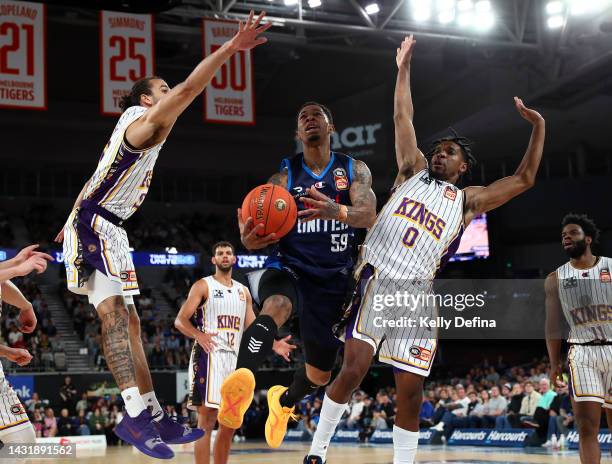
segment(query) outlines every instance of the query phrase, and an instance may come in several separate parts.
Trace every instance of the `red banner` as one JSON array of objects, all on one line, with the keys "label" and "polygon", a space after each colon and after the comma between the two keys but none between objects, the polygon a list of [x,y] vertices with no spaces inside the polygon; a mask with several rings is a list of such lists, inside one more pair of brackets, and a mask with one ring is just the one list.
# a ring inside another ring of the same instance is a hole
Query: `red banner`
[{"label": "red banner", "polygon": [[0,107],[32,109],[47,110],[45,49],[46,12],[44,4],[7,0],[0,0]]},{"label": "red banner", "polygon": [[[255,103],[253,85],[252,51],[240,51],[232,56],[220,69],[205,90],[204,99],[204,121],[230,124],[255,125]],[[205,57],[214,52],[235,35],[238,30],[238,23],[234,21],[203,19],[203,49]]]},{"label": "red banner", "polygon": [[134,82],[144,77],[154,75],[154,48],[153,19],[152,15],[142,15],[109,11],[100,11],[100,71],[101,93],[101,113],[107,115],[116,115],[121,113],[119,105],[122,96],[129,94]]}]

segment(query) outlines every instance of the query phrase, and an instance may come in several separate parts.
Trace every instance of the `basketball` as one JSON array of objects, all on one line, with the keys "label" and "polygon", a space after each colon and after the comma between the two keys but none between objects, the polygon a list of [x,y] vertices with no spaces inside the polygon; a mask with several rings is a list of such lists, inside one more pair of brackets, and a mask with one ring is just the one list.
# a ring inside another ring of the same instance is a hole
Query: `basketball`
[{"label": "basketball", "polygon": [[255,188],[244,198],[242,206],[242,218],[244,222],[251,216],[254,221],[254,225],[263,224],[264,228],[257,234],[261,236],[266,236],[274,232],[279,239],[291,231],[295,224],[297,219],[297,206],[291,194],[285,188],[271,184],[265,184]]}]

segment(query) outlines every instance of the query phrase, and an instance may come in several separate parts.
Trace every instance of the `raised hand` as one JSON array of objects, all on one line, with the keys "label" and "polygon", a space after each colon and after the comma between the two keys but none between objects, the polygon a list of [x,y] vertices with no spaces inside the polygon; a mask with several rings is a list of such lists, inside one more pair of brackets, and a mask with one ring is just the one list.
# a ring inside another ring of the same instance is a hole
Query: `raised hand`
[{"label": "raised hand", "polygon": [[13,262],[17,265],[24,263],[28,259],[33,256],[38,256],[53,262],[53,258],[49,255],[45,253],[37,251],[36,250],[39,246],[39,244],[34,244],[24,248],[13,258]]},{"label": "raised hand", "polygon": [[30,363],[32,359],[32,355],[25,349],[11,348],[7,346],[5,357],[11,361],[16,363],[20,366],[24,366]]},{"label": "raised hand", "polygon": [[239,30],[230,42],[232,49],[236,51],[241,50],[249,50],[268,41],[266,37],[257,37],[272,26],[272,23],[261,25],[260,24],[266,14],[263,10],[255,20],[254,17],[254,12],[252,9],[249,16],[245,22],[239,21]]},{"label": "raised hand", "polygon": [[317,219],[330,219],[334,220],[339,218],[340,205],[313,187],[306,190],[308,196],[300,197],[300,201],[304,203],[307,209],[298,212],[298,216],[305,222]]},{"label": "raised hand", "polygon": [[396,61],[398,68],[400,68],[404,66],[408,66],[411,60],[414,48],[416,41],[411,33],[411,36],[406,37],[400,46],[397,50]]},{"label": "raised hand", "polygon": [[288,362],[292,361],[290,358],[291,352],[297,348],[297,346],[289,343],[290,338],[291,340],[291,334],[279,340],[275,340],[273,343],[273,351],[284,359]]},{"label": "raised hand", "polygon": [[62,243],[64,239],[64,229],[62,228],[54,239],[54,242],[57,243]]},{"label": "raised hand", "polygon": [[46,270],[48,261],[53,261],[53,258],[51,256],[44,253],[36,252],[23,262],[17,266],[17,275],[21,276],[25,276],[33,271],[35,271],[39,274],[44,272]]},{"label": "raised hand", "polygon": [[520,98],[515,96],[514,99],[516,108],[519,113],[522,117],[533,125],[539,124],[544,122],[544,118],[536,111],[526,107],[524,103]]},{"label": "raised hand", "polygon": [[37,323],[37,319],[35,313],[31,304],[30,303],[28,308],[21,308],[19,314],[20,330],[24,333],[32,333],[36,327]]},{"label": "raised hand", "polygon": [[252,250],[261,249],[278,242],[276,235],[273,233],[263,237],[258,235],[258,232],[262,230],[265,227],[261,223],[254,226],[254,221],[252,217],[247,218],[246,223],[242,218],[240,207],[237,211],[237,215],[240,233],[241,237],[241,241],[248,250]]}]

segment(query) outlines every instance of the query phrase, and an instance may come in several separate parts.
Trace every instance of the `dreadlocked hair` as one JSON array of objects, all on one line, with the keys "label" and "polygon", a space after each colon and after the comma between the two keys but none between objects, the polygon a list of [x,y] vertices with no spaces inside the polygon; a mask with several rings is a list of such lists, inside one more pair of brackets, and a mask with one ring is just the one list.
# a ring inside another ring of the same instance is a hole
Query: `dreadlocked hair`
[{"label": "dreadlocked hair", "polygon": [[141,79],[137,81],[133,84],[132,88],[129,94],[123,96],[120,101],[119,106],[122,112],[125,112],[129,107],[134,106],[140,106],[140,99],[141,95],[152,95],[150,87],[150,81],[156,79],[162,79],[157,76],[150,76]]},{"label": "dreadlocked hair", "polygon": [[593,220],[585,214],[569,213],[562,219],[562,228],[569,224],[576,224],[580,226],[584,232],[585,235],[592,238],[593,243],[598,243],[600,235],[600,231]]},{"label": "dreadlocked hair", "polygon": [[472,146],[474,142],[466,137],[460,136],[454,128],[450,127],[451,135],[433,141],[429,150],[426,155],[427,159],[431,159],[437,147],[444,142],[455,142],[461,149],[467,164],[467,169],[465,173],[468,177],[471,176],[472,168],[477,165],[477,161],[472,152]]}]

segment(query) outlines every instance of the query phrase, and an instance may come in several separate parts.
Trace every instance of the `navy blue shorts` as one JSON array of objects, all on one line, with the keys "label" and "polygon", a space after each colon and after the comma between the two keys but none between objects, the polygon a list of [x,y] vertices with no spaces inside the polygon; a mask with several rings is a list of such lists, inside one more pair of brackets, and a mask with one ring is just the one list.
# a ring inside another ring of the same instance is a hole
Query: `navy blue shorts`
[{"label": "navy blue shorts", "polygon": [[292,303],[294,313],[299,317],[300,337],[303,343],[306,363],[324,371],[331,371],[334,366],[337,353],[342,344],[335,336],[332,329],[341,319],[343,314],[343,307],[349,286],[349,275],[338,274],[337,278],[321,281],[312,276],[308,276],[285,267],[281,269],[269,268],[263,274],[259,282],[258,295],[262,307],[266,298],[273,295],[282,295],[287,297]]}]

